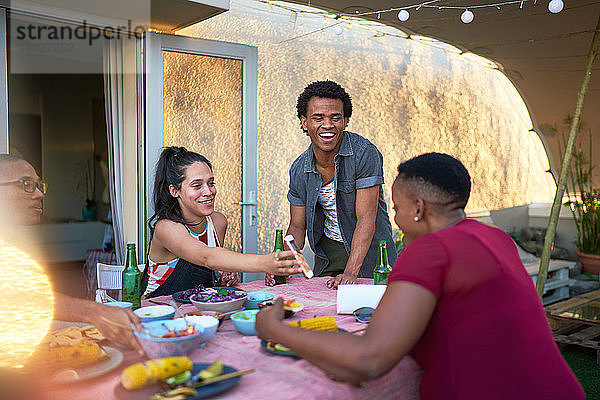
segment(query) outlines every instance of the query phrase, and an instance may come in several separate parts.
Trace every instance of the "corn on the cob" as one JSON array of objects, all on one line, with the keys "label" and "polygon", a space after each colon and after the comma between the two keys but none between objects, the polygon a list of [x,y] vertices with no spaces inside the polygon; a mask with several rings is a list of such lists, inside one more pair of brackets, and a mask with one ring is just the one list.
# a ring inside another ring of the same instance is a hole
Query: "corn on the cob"
[{"label": "corn on the cob", "polygon": [[334,331],[338,330],[336,321],[334,317],[328,316],[326,317],[318,317],[309,319],[305,319],[297,321],[288,322],[287,324],[291,326],[299,327],[305,329],[313,330]]},{"label": "corn on the cob", "polygon": [[192,361],[187,357],[167,357],[165,358],[150,360],[144,363],[138,363],[126,368],[122,373],[121,379],[123,387],[129,390],[137,389],[149,384],[155,383],[161,380],[165,380],[170,377],[177,375],[192,369],[193,365]]},{"label": "corn on the cob", "polygon": [[28,361],[28,366],[35,368],[53,369],[66,368],[75,368],[90,364],[99,360],[103,353],[100,347],[95,342],[84,342],[73,345],[48,348],[50,347],[41,346],[36,349]]}]

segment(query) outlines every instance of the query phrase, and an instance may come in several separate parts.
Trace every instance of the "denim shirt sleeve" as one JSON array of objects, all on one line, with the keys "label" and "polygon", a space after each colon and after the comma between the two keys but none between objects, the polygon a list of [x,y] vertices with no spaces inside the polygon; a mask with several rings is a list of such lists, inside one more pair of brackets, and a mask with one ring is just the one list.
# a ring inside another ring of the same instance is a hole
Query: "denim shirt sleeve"
[{"label": "denim shirt sleeve", "polygon": [[306,205],[306,182],[303,178],[304,173],[303,171],[302,164],[298,160],[291,165],[289,172],[289,189],[287,194],[287,198],[291,205],[301,207]]},{"label": "denim shirt sleeve", "polygon": [[356,180],[355,185],[356,189],[360,189],[384,184],[383,171],[383,156],[373,144],[369,143],[361,151],[357,151],[356,158]]}]

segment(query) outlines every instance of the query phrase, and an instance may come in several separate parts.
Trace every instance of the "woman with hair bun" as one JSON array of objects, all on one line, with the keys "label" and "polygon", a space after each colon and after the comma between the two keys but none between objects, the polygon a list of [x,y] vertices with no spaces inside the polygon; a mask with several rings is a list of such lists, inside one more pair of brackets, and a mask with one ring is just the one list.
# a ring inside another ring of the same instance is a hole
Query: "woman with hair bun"
[{"label": "woman with hair bun", "polygon": [[392,191],[396,223],[404,233],[407,246],[398,257],[390,274],[386,291],[373,315],[365,334],[361,336],[330,332],[307,331],[282,324],[283,311],[280,299],[269,309],[257,314],[256,330],[262,339],[276,342],[289,348],[301,357],[317,365],[333,378],[357,384],[381,376],[392,369],[408,353],[425,369],[420,388],[421,400],[508,399],[556,399],[583,400],[586,394],[562,357],[553,339],[540,298],[520,259],[515,243],[505,232],[466,217],[464,210],[470,195],[471,183],[469,174],[461,162],[446,154],[428,153],[409,160],[399,165]]},{"label": "woman with hair bun", "polygon": [[[202,285],[210,287],[216,284],[231,286],[239,282],[238,272],[265,272],[278,275],[287,275],[300,272],[297,260],[285,260],[293,257],[292,252],[287,251],[276,254],[258,255],[242,254],[221,248],[227,228],[227,221],[224,215],[213,210],[217,191],[211,163],[202,155],[187,150],[183,147],[165,147],[162,152],[156,167],[153,198],[154,206],[154,214],[149,220],[151,235],[148,257],[148,264],[143,277],[144,294],[146,298],[172,294],[176,292]],[[220,278],[218,270],[223,271]]]}]

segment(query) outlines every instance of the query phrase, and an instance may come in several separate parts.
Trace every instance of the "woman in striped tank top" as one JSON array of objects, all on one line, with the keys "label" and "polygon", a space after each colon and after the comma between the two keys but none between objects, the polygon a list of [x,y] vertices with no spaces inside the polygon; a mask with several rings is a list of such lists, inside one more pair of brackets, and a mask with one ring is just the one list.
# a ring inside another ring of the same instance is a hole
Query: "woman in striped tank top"
[{"label": "woman in striped tank top", "polygon": [[166,147],[162,152],[156,168],[153,199],[155,214],[150,218],[151,238],[148,256],[148,264],[143,275],[144,297],[153,297],[167,295],[203,284],[206,288],[216,284],[232,286],[239,282],[238,272],[264,272],[285,275],[301,272],[290,251],[280,252],[277,259],[276,254],[258,255],[242,254],[221,248],[227,228],[227,218],[213,209],[217,191],[211,163],[200,154],[189,151],[182,147]]}]

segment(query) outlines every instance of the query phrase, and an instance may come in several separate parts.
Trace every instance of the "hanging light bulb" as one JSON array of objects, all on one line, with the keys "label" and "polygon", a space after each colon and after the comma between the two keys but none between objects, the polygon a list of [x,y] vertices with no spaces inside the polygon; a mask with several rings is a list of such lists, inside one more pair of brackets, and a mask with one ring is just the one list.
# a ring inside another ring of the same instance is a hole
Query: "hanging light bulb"
[{"label": "hanging light bulb", "polygon": [[562,0],[551,0],[548,4],[548,8],[551,13],[559,13],[564,8],[564,4]]},{"label": "hanging light bulb", "polygon": [[334,33],[337,35],[341,35],[343,32],[343,27],[339,25],[336,25],[334,28]]},{"label": "hanging light bulb", "polygon": [[[474,18],[474,14],[470,11],[469,10],[465,10],[461,15],[461,21],[466,24],[467,24],[472,22]],[[553,1],[555,0],[551,0]]]},{"label": "hanging light bulb", "polygon": [[403,22],[408,20],[410,16],[409,12],[406,10],[400,10],[398,14],[398,19]]}]

